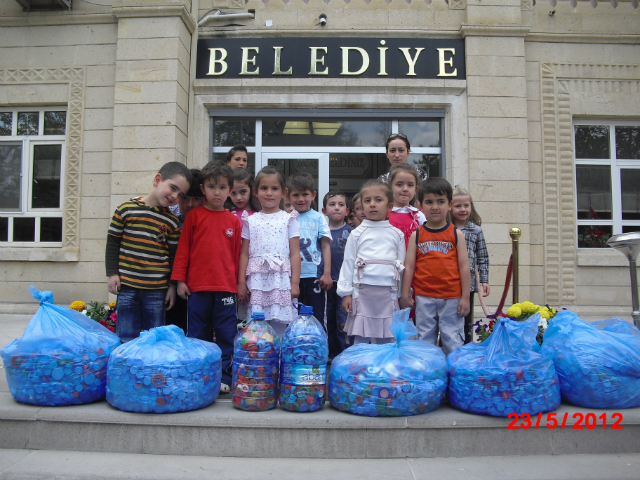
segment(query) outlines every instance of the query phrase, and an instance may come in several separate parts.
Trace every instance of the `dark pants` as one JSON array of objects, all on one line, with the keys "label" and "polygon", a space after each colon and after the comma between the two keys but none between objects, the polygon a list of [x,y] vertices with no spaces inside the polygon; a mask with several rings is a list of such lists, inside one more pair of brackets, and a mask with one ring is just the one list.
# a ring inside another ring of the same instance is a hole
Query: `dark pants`
[{"label": "dark pants", "polygon": [[342,298],[337,293],[337,282],[334,282],[331,289],[326,294],[327,296],[326,309],[328,342],[329,346],[329,357],[334,358],[347,348],[346,335],[344,328],[347,318],[347,314],[342,308]]},{"label": "dark pants", "polygon": [[473,323],[474,293],[476,292],[470,292],[470,309],[469,314],[465,317],[464,330],[464,334],[465,338],[464,343],[465,345],[473,342]]},{"label": "dark pants", "polygon": [[215,328],[216,342],[221,350],[222,376],[222,382],[231,386],[231,360],[233,353],[233,344],[234,338],[237,333],[236,294],[227,292],[192,292],[188,300],[188,310],[187,337],[213,342],[213,331]]},{"label": "dark pants", "polygon": [[319,284],[319,279],[311,278],[300,278],[300,295],[298,299],[300,303],[313,308],[314,316],[326,330],[324,319],[326,295],[326,291],[322,290]]},{"label": "dark pants", "polygon": [[116,309],[118,322],[117,329],[117,333],[123,343],[134,339],[138,337],[141,331],[165,325],[165,300],[167,289],[155,289],[149,290],[122,286],[117,299]]},{"label": "dark pants", "polygon": [[187,306],[187,301],[176,295],[176,300],[174,305],[172,309],[166,311],[166,325],[173,325],[177,326],[183,330],[186,336],[187,328],[187,315],[188,311]]}]

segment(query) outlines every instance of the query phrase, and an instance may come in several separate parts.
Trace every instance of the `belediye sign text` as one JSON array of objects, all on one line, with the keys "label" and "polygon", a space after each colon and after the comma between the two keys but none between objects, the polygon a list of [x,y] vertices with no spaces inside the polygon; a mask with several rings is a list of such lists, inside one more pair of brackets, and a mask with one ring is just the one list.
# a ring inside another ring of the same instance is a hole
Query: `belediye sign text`
[{"label": "belediye sign text", "polygon": [[227,38],[222,39],[202,39],[198,40],[197,65],[197,78],[244,78],[248,77],[271,78],[285,77],[302,78],[338,78],[353,77],[376,78],[447,78],[466,79],[464,41],[460,39],[433,39],[399,38],[388,39],[356,38]]}]

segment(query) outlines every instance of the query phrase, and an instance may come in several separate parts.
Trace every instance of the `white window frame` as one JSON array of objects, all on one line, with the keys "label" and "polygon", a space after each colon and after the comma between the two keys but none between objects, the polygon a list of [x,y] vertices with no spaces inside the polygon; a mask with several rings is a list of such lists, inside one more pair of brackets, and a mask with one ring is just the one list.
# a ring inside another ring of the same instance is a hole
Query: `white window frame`
[{"label": "white window frame", "polygon": [[[10,136],[0,136],[0,143],[22,143],[22,165],[21,176],[22,180],[20,206],[20,211],[6,211],[0,210],[0,217],[8,217],[8,242],[0,241],[0,248],[17,247],[62,247],[62,242],[40,242],[40,218],[48,218],[64,218],[63,212],[66,171],[66,135],[44,135],[44,113],[54,111],[59,112],[68,110],[66,106],[47,106],[45,107],[24,107],[0,108],[0,112],[12,112],[12,131]],[[60,208],[31,208],[33,177],[33,150],[36,145],[61,145],[60,188]],[[34,242],[13,242],[13,218],[35,218]],[[38,135],[17,135],[17,126],[18,112],[39,112]],[[65,131],[69,128],[67,124]]]},{"label": "white window frame", "polygon": [[[572,130],[573,153],[574,159],[574,175],[576,196],[574,208],[577,226],[586,226],[593,225],[612,226],[613,235],[622,233],[622,226],[637,226],[640,231],[640,220],[622,220],[622,205],[620,171],[627,168],[640,169],[640,160],[617,159],[615,130],[615,126],[631,126],[640,127],[640,121],[618,120],[574,119]],[[577,178],[575,171],[576,165],[596,165],[609,166],[611,176],[612,220],[603,220],[577,219]],[[579,159],[575,157],[575,126],[592,126],[609,126],[609,137],[610,159]],[[588,248],[579,248],[579,250],[592,251],[600,249]],[[577,244],[577,229],[576,231],[576,246]]]}]

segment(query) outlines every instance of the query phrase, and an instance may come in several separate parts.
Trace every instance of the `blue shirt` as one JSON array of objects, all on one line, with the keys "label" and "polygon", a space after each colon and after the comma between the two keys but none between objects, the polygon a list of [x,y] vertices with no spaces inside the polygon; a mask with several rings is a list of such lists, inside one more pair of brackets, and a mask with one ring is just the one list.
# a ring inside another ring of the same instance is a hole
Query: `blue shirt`
[{"label": "blue shirt", "polygon": [[[331,247],[331,277],[333,281],[338,281],[343,261],[345,248],[348,238],[353,228],[345,223],[342,227],[330,230],[332,238],[330,245]],[[322,276],[324,269],[323,263],[322,261],[318,268],[318,277]]]},{"label": "blue shirt", "polygon": [[300,237],[301,271],[301,278],[319,278],[318,273],[318,267],[322,260],[320,241],[322,237],[332,238],[326,219],[322,214],[312,209],[299,215],[298,222]]}]

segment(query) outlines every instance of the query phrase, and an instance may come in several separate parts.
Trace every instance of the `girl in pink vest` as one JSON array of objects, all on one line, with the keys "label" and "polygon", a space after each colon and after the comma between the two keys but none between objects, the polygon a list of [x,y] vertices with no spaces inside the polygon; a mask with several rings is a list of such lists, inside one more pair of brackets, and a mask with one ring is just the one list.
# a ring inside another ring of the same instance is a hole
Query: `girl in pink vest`
[{"label": "girl in pink vest", "polygon": [[397,228],[403,232],[405,239],[405,247],[406,249],[411,234],[421,225],[426,221],[424,214],[417,208],[413,206],[414,201],[420,179],[419,174],[413,166],[407,163],[401,163],[393,166],[390,170],[388,178],[388,183],[392,189],[394,202],[392,211],[388,215],[388,219],[391,225]]}]

